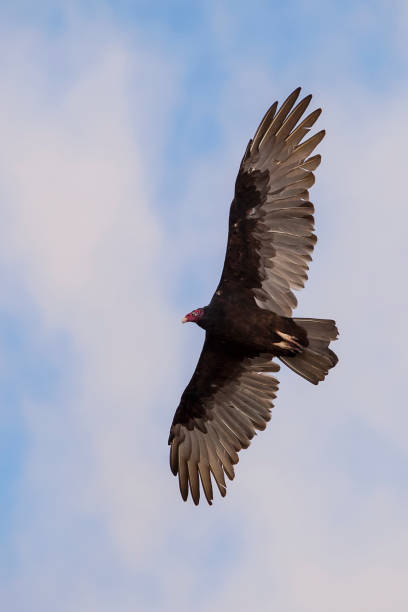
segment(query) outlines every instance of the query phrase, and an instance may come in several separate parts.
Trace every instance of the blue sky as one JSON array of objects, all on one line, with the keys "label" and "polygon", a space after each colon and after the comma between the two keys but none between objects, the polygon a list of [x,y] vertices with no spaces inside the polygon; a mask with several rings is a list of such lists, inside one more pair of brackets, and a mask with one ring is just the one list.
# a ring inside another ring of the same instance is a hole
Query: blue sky
[{"label": "blue sky", "polygon": [[[407,482],[405,313],[408,294],[404,283],[407,258],[405,176],[408,12],[401,2],[332,2],[255,2],[52,2],[3,4],[0,9],[2,90],[0,119],[3,147],[0,157],[2,227],[0,231],[0,393],[2,412],[0,427],[0,598],[9,611],[162,610],[234,610],[256,605],[260,611],[406,610]],[[342,335],[336,347],[341,362],[318,389],[283,369],[271,424],[242,455],[226,499],[217,499],[212,508],[183,503],[168,468],[167,432],[181,393],[194,368],[202,343],[202,331],[178,322],[187,311],[209,302],[223,264],[229,203],[241,154],[266,108],[300,84],[324,110],[318,125],[328,130],[320,149],[324,159],[312,191],[319,239],[306,289],[299,294],[299,315],[336,317]]]}]

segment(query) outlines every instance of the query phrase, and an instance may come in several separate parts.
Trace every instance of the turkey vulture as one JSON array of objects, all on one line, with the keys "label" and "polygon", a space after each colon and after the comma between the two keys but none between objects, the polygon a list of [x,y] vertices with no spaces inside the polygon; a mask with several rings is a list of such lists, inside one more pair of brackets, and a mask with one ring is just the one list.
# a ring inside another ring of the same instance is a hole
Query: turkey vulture
[{"label": "turkey vulture", "polygon": [[183,318],[182,322],[195,322],[206,331],[205,342],[195,371],[182,396],[171,426],[169,439],[171,471],[178,476],[182,499],[187,500],[189,489],[195,505],[200,501],[200,479],[208,504],[213,500],[212,476],[222,496],[226,495],[225,474],[232,480],[239,450],[248,447],[257,429],[262,431],[271,417],[272,400],[276,397],[278,382],[273,375],[281,368],[272,358],[277,358],[302,377],[314,384],[321,382],[339,359],[328,347],[338,334],[335,322],[331,320],[291,317],[298,301],[291,290],[303,288],[315,242],[313,208],[308,191],[315,181],[313,172],[321,162],[320,155],[309,156],[325,135],[323,130],[303,141],[321,113],[321,109],[314,110],[299,123],[311,100],[310,94],[295,105],[300,92],[298,87],[279,108],[276,101],[268,110],[247,147],[239,169],[229,219],[229,230],[225,260],[220,282],[208,306],[194,310]]}]

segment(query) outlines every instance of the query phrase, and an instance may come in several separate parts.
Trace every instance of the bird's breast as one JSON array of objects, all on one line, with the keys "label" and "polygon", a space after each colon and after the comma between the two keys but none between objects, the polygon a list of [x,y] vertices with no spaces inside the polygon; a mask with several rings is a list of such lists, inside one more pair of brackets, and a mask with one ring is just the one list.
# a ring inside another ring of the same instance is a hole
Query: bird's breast
[{"label": "bird's breast", "polygon": [[274,331],[282,326],[281,317],[271,312],[262,309],[254,305],[230,301],[225,303],[218,304],[208,322],[207,330],[226,341],[247,346],[252,349],[258,350],[264,352],[269,351],[273,342],[280,339]]}]

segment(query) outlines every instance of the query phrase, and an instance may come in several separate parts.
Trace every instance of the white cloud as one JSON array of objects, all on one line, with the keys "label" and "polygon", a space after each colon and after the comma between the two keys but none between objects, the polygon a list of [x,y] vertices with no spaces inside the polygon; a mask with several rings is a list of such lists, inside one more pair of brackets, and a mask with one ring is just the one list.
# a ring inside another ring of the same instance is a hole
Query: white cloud
[{"label": "white cloud", "polygon": [[[103,525],[100,543],[92,534],[77,567],[84,572],[89,562],[109,568],[108,550],[113,562],[133,570],[144,569],[152,530],[160,541],[163,493],[171,484],[166,463],[162,464],[168,430],[162,432],[159,415],[169,408],[160,405],[162,395],[169,395],[174,406],[173,387],[169,366],[178,356],[178,340],[173,331],[178,320],[162,290],[161,260],[165,257],[165,238],[153,207],[152,174],[148,165],[164,138],[160,133],[172,103],[177,75],[170,64],[145,47],[122,39],[116,29],[101,25],[92,44],[93,31],[83,30],[84,40],[72,29],[64,38],[65,46],[60,58],[70,64],[69,76],[61,78],[59,92],[47,77],[48,57],[62,50],[33,33],[14,42],[11,35],[1,43],[13,59],[13,66],[3,83],[6,92],[1,101],[1,130],[5,144],[1,161],[6,222],[2,228],[2,255],[10,270],[23,284],[30,300],[27,305],[13,302],[15,296],[3,297],[5,307],[16,309],[23,318],[27,307],[36,308],[41,327],[35,334],[46,337],[64,333],[71,351],[63,378],[65,391],[56,403],[41,406],[28,398],[25,409],[29,447],[21,490],[20,532],[18,536],[20,576],[30,596],[19,595],[23,609],[32,600],[40,610],[58,593],[68,599],[66,609],[87,609],[87,597],[95,598],[99,608],[104,596],[87,583],[68,594],[73,570],[68,532],[74,528],[71,547],[88,535],[81,523],[89,520],[91,535],[96,525]],[[23,507],[30,504],[31,517]],[[160,103],[166,97],[166,109]]]}]

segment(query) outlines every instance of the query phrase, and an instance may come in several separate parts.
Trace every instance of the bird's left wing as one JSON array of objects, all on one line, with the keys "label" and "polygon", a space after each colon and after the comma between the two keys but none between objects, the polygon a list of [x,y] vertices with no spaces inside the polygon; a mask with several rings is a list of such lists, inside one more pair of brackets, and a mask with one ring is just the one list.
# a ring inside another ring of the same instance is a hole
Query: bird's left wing
[{"label": "bird's left wing", "polygon": [[194,503],[198,504],[200,496],[200,479],[208,503],[212,504],[213,494],[211,473],[223,497],[226,493],[224,473],[232,480],[234,476],[234,466],[238,461],[238,451],[248,447],[256,429],[263,430],[270,419],[271,401],[276,395],[278,381],[268,374],[279,370],[279,365],[273,362],[271,354],[255,354],[246,357],[240,348],[220,341],[207,334],[201,355],[192,378],[185,390],[175,414],[169,435],[170,453],[170,464],[173,474],[179,476],[179,484],[182,497],[186,500],[190,489]]},{"label": "bird's left wing", "polygon": [[240,301],[256,301],[258,306],[284,316],[291,316],[297,301],[292,291],[303,287],[316,238],[314,234],[313,204],[309,200],[309,189],[314,183],[313,172],[320,162],[320,155],[309,156],[325,135],[323,130],[302,142],[322,111],[317,109],[300,121],[311,99],[309,94],[295,106],[300,91],[298,87],[278,109],[277,101],[269,109],[248,145],[237,176],[234,199],[231,205],[227,249],[221,280],[214,297],[227,293],[237,295]]}]

